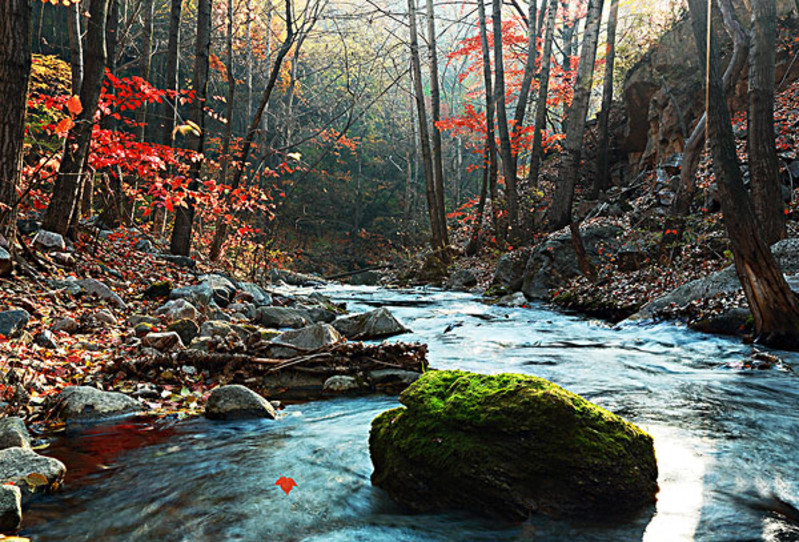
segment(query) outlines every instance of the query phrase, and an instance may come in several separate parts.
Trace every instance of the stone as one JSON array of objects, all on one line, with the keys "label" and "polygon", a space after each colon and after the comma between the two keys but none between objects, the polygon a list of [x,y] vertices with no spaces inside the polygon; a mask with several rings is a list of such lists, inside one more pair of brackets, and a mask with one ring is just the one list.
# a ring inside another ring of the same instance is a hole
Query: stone
[{"label": "stone", "polygon": [[415,382],[421,375],[421,373],[400,369],[389,368],[369,371],[368,376],[371,382],[378,388],[390,385],[398,385],[404,388]]},{"label": "stone", "polygon": [[385,308],[383,307],[364,313],[341,317],[335,320],[332,324],[342,335],[351,340],[363,340],[384,338],[406,333],[410,331],[403,325]]},{"label": "stone", "polygon": [[266,327],[277,328],[300,328],[305,326],[309,323],[308,314],[303,311],[295,309],[280,307],[258,307],[256,314],[256,322]]},{"label": "stone", "polygon": [[58,348],[58,345],[53,334],[50,330],[44,330],[35,336],[35,343],[44,348],[49,349],[54,349]]},{"label": "stone", "polygon": [[89,278],[76,281],[85,293],[96,296],[102,300],[110,302],[121,309],[126,310],[127,306],[120,296],[114,292],[104,283],[96,279]]},{"label": "stone", "polygon": [[12,447],[31,448],[31,439],[26,427],[22,419],[18,417],[5,417],[0,420],[0,450]]},{"label": "stone", "polygon": [[385,412],[373,420],[368,444],[373,465],[372,483],[388,492],[391,498],[414,512],[425,513],[455,508],[519,522],[536,513],[587,518],[604,518],[634,513],[655,502],[658,473],[652,437],[631,423],[542,378],[513,374],[483,375],[459,371],[428,371],[399,396],[403,406]]},{"label": "stone", "polygon": [[318,286],[323,285],[327,282],[321,277],[313,275],[308,275],[281,269],[270,269],[270,278],[272,282],[277,283],[281,281],[289,285],[296,286]]},{"label": "stone", "polygon": [[162,352],[167,352],[176,349],[180,349],[184,348],[184,344],[179,334],[174,331],[168,331],[166,332],[151,332],[145,335],[142,340],[142,345],[146,347],[150,347]]},{"label": "stone", "polygon": [[9,337],[15,332],[24,328],[30,320],[30,315],[25,309],[14,309],[0,312],[0,335],[7,337]]},{"label": "stone", "polygon": [[173,299],[162,306],[155,311],[155,315],[165,315],[168,321],[172,322],[183,319],[197,320],[200,315],[194,305],[184,299]]},{"label": "stone", "polygon": [[75,262],[74,256],[68,252],[55,252],[51,254],[52,259],[58,264],[63,266],[68,267],[74,266]]},{"label": "stone", "polygon": [[238,302],[231,304],[228,308],[235,313],[241,314],[247,319],[254,319],[256,315],[257,308],[255,304],[248,302]]},{"label": "stone", "polygon": [[64,389],[57,398],[53,412],[56,417],[69,422],[89,422],[131,414],[142,410],[142,405],[130,397],[118,392],[103,391],[89,386],[72,386]]},{"label": "stone", "polygon": [[206,404],[205,414],[207,418],[222,420],[249,418],[261,418],[276,419],[276,413],[272,405],[264,398],[253,391],[241,385],[226,385],[215,388],[211,393]]},{"label": "stone", "polygon": [[727,335],[744,335],[752,332],[754,323],[752,314],[747,308],[736,307],[725,310],[718,314],[712,314],[695,322],[690,323],[689,327],[697,331],[714,334]]},{"label": "stone", "polygon": [[106,309],[101,309],[94,314],[95,320],[99,323],[110,325],[116,325],[118,322],[115,316],[110,310]]},{"label": "stone", "polygon": [[0,532],[5,533],[9,533],[16,532],[21,525],[22,519],[22,507],[21,492],[20,488],[15,485],[5,485],[0,485]]},{"label": "stone", "polygon": [[150,299],[163,298],[169,297],[173,287],[171,280],[161,280],[163,281],[158,281],[151,284],[145,289],[142,295],[146,298]]},{"label": "stone", "polygon": [[450,277],[448,283],[448,288],[451,290],[465,292],[478,285],[478,281],[474,274],[469,269],[462,269],[454,272]]},{"label": "stone", "polygon": [[207,306],[212,303],[213,295],[213,290],[206,284],[200,284],[196,285],[180,287],[172,290],[169,295],[169,298],[173,300],[180,299],[185,299],[197,306]]},{"label": "stone", "polygon": [[31,219],[18,219],[17,222],[17,228],[19,232],[23,235],[29,235],[33,234],[37,232],[41,229],[41,222]]},{"label": "stone", "polygon": [[127,325],[130,327],[134,327],[141,323],[146,323],[152,325],[158,325],[160,322],[159,318],[151,316],[138,314],[134,314],[127,319]]},{"label": "stone", "polygon": [[334,309],[324,305],[315,304],[313,305],[301,305],[297,308],[307,314],[306,318],[314,323],[331,323],[340,315],[340,311]]},{"label": "stone", "polygon": [[142,338],[148,334],[156,330],[156,326],[147,322],[140,322],[134,326],[134,333],[137,337]]},{"label": "stone", "polygon": [[209,288],[212,293],[212,298],[215,303],[221,307],[227,307],[233,300],[237,291],[236,285],[229,279],[221,275],[215,274],[210,274],[200,277],[201,284]]},{"label": "stone", "polygon": [[369,270],[371,271],[363,271],[359,273],[355,274],[351,276],[349,281],[351,285],[370,286],[376,286],[379,284],[380,276],[377,272]]},{"label": "stone", "polygon": [[48,457],[42,456],[27,448],[17,447],[12,447],[0,451],[0,481],[11,481],[22,488],[28,487],[24,479],[31,474],[40,474],[46,478],[49,485],[62,482],[67,469],[61,461]]},{"label": "stone", "polygon": [[362,381],[360,381],[355,377],[347,375],[335,375],[326,379],[323,385],[323,392],[342,393],[362,391],[366,387]]},{"label": "stone", "polygon": [[135,250],[146,253],[154,253],[154,248],[153,243],[148,239],[139,239],[135,246]]},{"label": "stone", "polygon": [[4,248],[0,246],[0,276],[6,276],[10,274],[12,270],[13,264],[11,254]]},{"label": "stone", "polygon": [[517,308],[526,306],[528,302],[525,296],[522,292],[518,292],[506,295],[502,297],[497,301],[496,305],[498,306],[512,308]]},{"label": "stone", "polygon": [[232,327],[228,323],[217,320],[210,320],[203,323],[199,330],[199,335],[205,337],[219,337],[223,338],[234,332]]},{"label": "stone", "polygon": [[196,267],[196,261],[188,256],[167,254],[165,253],[157,253],[153,255],[157,259],[169,262],[174,264],[180,267],[191,268]]},{"label": "stone", "polygon": [[182,319],[171,323],[167,327],[167,331],[176,332],[184,345],[190,344],[192,340],[200,334],[200,329],[194,321],[190,319]]},{"label": "stone", "polygon": [[299,329],[288,331],[279,335],[273,339],[273,343],[278,343],[282,345],[291,345],[297,347],[297,349],[280,346],[272,346],[269,351],[273,357],[280,358],[284,358],[293,357],[301,354],[318,350],[327,346],[335,345],[340,342],[342,338],[338,331],[332,326],[328,324],[316,324]]},{"label": "stone", "polygon": [[62,235],[52,232],[44,230],[39,230],[33,238],[33,244],[39,248],[47,250],[63,251],[66,250],[66,244]]},{"label": "stone", "polygon": [[272,305],[272,299],[271,295],[258,285],[250,282],[240,282],[239,287],[240,291],[238,292],[237,297],[245,294],[249,295],[253,304],[257,307]]},{"label": "stone", "polygon": [[529,250],[520,250],[501,255],[497,263],[497,267],[492,280],[492,285],[500,285],[504,287],[511,293],[520,290],[522,286],[524,270],[529,254]]}]

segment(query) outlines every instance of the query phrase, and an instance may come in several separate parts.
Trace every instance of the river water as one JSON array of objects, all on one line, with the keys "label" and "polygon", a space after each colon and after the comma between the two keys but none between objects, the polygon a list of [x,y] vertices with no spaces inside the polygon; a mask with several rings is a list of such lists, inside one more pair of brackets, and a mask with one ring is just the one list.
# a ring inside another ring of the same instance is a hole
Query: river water
[{"label": "river water", "polygon": [[[34,501],[26,512],[23,535],[37,541],[273,541],[572,540],[621,541],[681,541],[799,540],[799,525],[794,509],[799,505],[799,377],[788,370],[742,370],[733,368],[753,352],[739,341],[702,335],[671,324],[612,326],[599,322],[557,313],[545,307],[517,308],[490,307],[471,295],[429,290],[392,291],[337,286],[323,291],[338,301],[345,301],[353,312],[385,305],[414,332],[396,339],[427,342],[431,366],[491,373],[514,372],[545,377],[635,422],[654,436],[660,472],[658,504],[627,520],[608,525],[537,517],[522,524],[501,523],[458,514],[407,515],[369,481],[371,470],[367,441],[370,422],[378,413],[398,405],[395,397],[341,398],[286,407],[278,421],[214,422],[201,419],[159,423],[155,428],[142,422],[97,427],[55,442],[49,453],[62,459],[70,470],[63,492]],[[291,477],[299,484],[288,496],[274,483],[281,476]],[[779,353],[788,363],[799,369],[799,355]]]}]

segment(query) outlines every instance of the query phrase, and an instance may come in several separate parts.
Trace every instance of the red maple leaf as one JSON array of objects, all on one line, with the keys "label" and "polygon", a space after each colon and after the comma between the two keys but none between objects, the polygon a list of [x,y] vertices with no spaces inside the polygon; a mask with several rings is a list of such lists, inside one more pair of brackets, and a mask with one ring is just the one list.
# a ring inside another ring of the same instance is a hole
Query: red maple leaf
[{"label": "red maple leaf", "polygon": [[280,486],[283,491],[288,495],[293,488],[298,486],[294,479],[289,477],[282,476],[276,481],[275,485]]}]

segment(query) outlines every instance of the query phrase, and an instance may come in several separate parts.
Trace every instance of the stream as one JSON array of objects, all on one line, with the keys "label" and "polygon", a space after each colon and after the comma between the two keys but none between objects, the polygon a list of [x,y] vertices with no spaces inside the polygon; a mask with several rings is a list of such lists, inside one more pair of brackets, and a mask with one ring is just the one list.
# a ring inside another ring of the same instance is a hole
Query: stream
[{"label": "stream", "polygon": [[[657,505],[619,523],[601,524],[536,517],[522,524],[510,524],[459,514],[407,515],[370,482],[371,467],[367,440],[371,419],[397,404],[397,397],[377,396],[328,400],[288,406],[280,419],[214,422],[203,419],[149,423],[138,421],[95,427],[57,439],[45,453],[63,460],[69,469],[63,491],[35,500],[25,513],[23,535],[35,541],[258,541],[587,540],[591,541],[768,540],[799,540],[799,450],[799,375],[780,369],[754,371],[731,368],[754,350],[736,340],[703,335],[672,324],[616,326],[555,312],[546,307],[504,308],[485,305],[475,295],[427,290],[391,290],[338,286],[320,290],[356,313],[384,305],[414,332],[391,340],[427,342],[431,366],[490,373],[515,372],[544,377],[636,423],[653,435],[658,459],[660,492]],[[292,477],[299,485],[287,496],[274,482],[281,476]],[[799,354],[779,354],[799,372]]]}]

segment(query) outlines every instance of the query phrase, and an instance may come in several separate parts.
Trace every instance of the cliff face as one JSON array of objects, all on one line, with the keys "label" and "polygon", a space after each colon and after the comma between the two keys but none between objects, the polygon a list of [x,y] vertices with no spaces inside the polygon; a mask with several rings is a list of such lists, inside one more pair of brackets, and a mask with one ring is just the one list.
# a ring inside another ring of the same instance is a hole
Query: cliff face
[{"label": "cliff face", "polygon": [[[625,120],[623,127],[616,134],[616,144],[620,154],[626,154],[632,175],[663,162],[672,154],[682,152],[684,143],[704,109],[704,98],[702,72],[690,21],[687,16],[661,37],[659,44],[654,47],[627,73],[623,93]],[[799,35],[799,21],[794,0],[778,0],[779,40]],[[781,82],[788,69],[787,83],[799,78],[799,61],[793,62],[793,56],[782,51],[777,58],[777,82]],[[725,67],[732,52],[732,41],[725,31],[720,15],[714,14],[713,24],[722,52],[722,63]],[[746,108],[746,68],[735,89],[728,98],[731,109],[735,112]],[[749,19],[742,0],[732,0],[743,27],[749,28]]]}]

